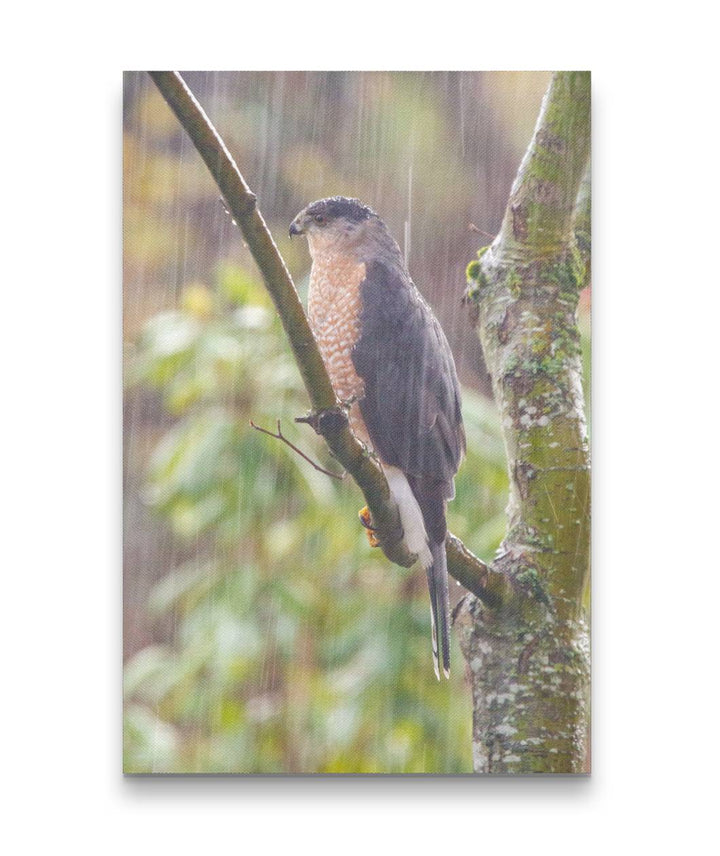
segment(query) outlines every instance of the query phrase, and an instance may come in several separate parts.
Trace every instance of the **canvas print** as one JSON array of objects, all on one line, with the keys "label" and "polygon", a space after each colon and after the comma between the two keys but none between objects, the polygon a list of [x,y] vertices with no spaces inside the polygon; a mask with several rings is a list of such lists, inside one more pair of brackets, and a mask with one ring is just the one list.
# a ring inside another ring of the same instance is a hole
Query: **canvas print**
[{"label": "canvas print", "polygon": [[137,71],[124,74],[123,148],[124,372],[124,772],[132,774],[587,774],[590,770],[590,72],[210,72]]}]

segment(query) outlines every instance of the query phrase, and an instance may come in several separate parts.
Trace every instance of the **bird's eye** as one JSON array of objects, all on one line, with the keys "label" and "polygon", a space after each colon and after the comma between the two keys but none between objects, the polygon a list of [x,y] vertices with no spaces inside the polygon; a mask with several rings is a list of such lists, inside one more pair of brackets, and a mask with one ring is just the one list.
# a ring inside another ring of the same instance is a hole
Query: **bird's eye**
[{"label": "bird's eye", "polygon": [[326,219],[324,215],[320,214],[315,214],[313,220],[319,225],[325,225],[326,221]]}]

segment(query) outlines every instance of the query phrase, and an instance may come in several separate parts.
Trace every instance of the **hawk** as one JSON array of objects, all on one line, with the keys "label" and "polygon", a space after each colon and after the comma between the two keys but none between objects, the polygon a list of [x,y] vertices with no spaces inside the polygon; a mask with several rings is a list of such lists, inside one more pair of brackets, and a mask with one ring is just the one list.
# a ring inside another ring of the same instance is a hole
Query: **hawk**
[{"label": "hawk", "polygon": [[[406,548],[418,557],[426,572],[430,595],[434,668],[439,680],[441,667],[447,678],[450,670],[450,618],[446,552],[446,502],[454,497],[454,478],[465,450],[460,391],[452,353],[439,323],[412,281],[399,248],[382,219],[373,210],[356,200],[338,196],[312,202],[293,219],[289,235],[306,235],[312,260],[308,307],[309,320],[338,399],[350,403],[349,422],[356,436],[372,450],[380,462],[399,512]],[[364,524],[371,525],[365,508]]]}]

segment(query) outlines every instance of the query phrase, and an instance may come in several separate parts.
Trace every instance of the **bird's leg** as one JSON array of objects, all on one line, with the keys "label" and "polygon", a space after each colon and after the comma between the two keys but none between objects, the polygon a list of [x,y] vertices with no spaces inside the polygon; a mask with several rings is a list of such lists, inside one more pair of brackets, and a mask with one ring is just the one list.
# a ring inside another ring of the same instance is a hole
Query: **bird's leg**
[{"label": "bird's leg", "polygon": [[372,518],[368,506],[366,505],[358,512],[360,521],[365,528],[369,544],[372,548],[380,546],[379,542],[375,535],[375,530],[372,524]]},{"label": "bird's leg", "polygon": [[[348,424],[348,412],[357,399],[354,397],[342,402],[337,406],[323,410],[310,412],[306,416],[294,418],[296,423],[309,424],[315,432],[322,436],[339,430]],[[369,509],[366,505],[359,513],[360,520],[366,530],[368,541],[371,547],[377,547],[381,545],[376,535]],[[375,454],[364,442],[361,441],[364,454],[377,460]]]},{"label": "bird's leg", "polygon": [[338,432],[348,423],[348,419],[347,414],[341,405],[329,408],[311,412],[303,417],[295,417],[295,422],[300,423],[309,424],[317,434],[324,436]]},{"label": "bird's leg", "polygon": [[358,401],[358,395],[352,395],[351,397],[345,400],[341,401],[340,405],[344,410],[349,411],[354,403]]}]

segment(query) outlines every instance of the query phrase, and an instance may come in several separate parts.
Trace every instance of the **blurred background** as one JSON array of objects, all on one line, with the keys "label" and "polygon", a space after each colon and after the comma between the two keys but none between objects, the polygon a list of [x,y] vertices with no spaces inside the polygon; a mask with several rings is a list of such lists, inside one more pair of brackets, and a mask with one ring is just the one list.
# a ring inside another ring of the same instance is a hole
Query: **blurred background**
[{"label": "blurred background", "polygon": [[[283,444],[250,429],[249,420],[270,429],[281,418],[285,435],[328,469],[339,469],[310,428],[292,422],[309,409],[306,394],[256,267],[200,158],[145,72],[128,72],[124,81],[124,741],[125,772],[414,772],[471,773],[471,708],[461,652],[454,645],[451,683],[436,681],[431,661],[428,596],[423,571],[398,569],[370,547],[356,515],[363,497],[350,479],[335,481],[315,470]],[[498,232],[511,185],[532,132],[550,73],[184,72],[183,76],[221,134],[249,184],[304,300],[310,261],[305,241],[288,241],[288,223],[309,201],[331,195],[356,196],[380,213],[405,251],[414,281],[436,311],[452,345],[461,379],[468,448],[448,515],[449,527],[482,557],[490,558],[503,537],[507,483],[503,445],[477,338],[461,302],[467,262]],[[584,294],[580,311],[587,366],[589,302]],[[465,592],[451,580],[453,603]]]}]

